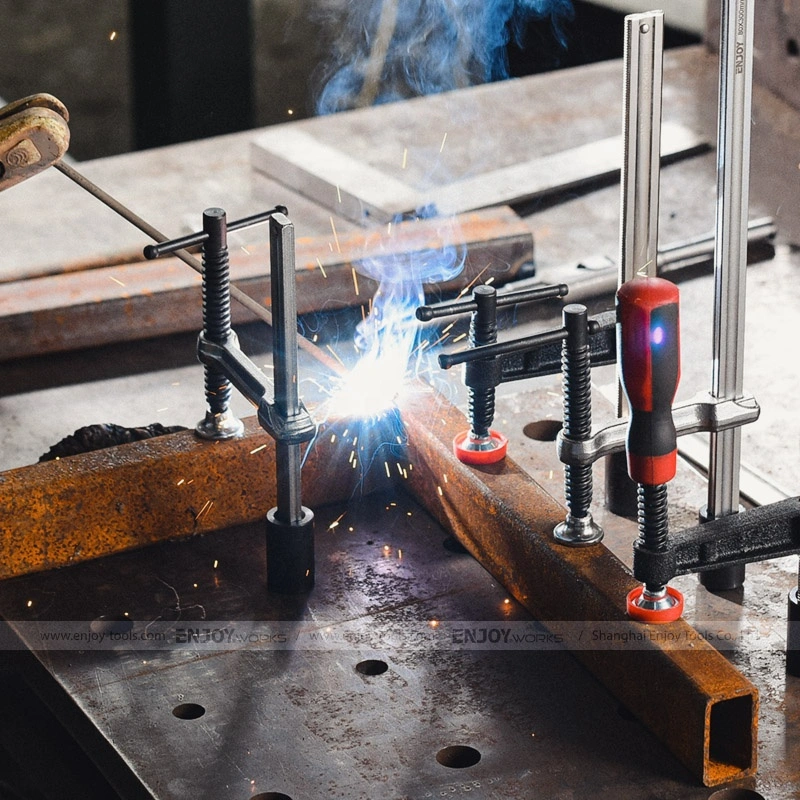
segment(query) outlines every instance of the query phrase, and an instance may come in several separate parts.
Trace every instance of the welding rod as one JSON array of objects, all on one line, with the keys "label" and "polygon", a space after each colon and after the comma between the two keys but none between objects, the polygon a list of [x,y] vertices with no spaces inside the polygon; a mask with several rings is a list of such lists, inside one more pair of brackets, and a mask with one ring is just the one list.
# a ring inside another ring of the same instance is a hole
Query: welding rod
[{"label": "welding rod", "polygon": [[[743,395],[745,296],[752,89],[754,0],[722,0],[719,79],[719,113],[717,151],[717,205],[714,271],[715,276],[712,395],[716,399],[737,399]],[[741,429],[735,428],[710,435],[708,518],[713,519],[737,513],[739,506],[739,468],[741,456]],[[737,575],[729,574],[726,581],[716,580],[713,571],[703,583],[711,588],[738,588],[744,579],[744,569],[740,568]]]},{"label": "welding rod", "polygon": [[[170,239],[130,209],[95,184],[72,166],[61,161],[52,165],[60,172],[134,226],[158,243],[162,243]],[[272,326],[273,321],[272,313],[260,303],[232,284],[230,290],[231,297],[268,325]],[[339,373],[342,368],[334,359],[329,357],[302,336],[298,342],[300,349],[310,352],[334,372]],[[173,254],[201,276],[203,271],[201,262],[183,249]],[[239,221],[242,225],[250,218],[246,218]]]},{"label": "welding rod", "polygon": [[[134,226],[158,243],[162,243],[170,239],[138,215],[99,187],[70,165],[61,161],[52,165],[59,171]],[[272,314],[259,303],[234,286],[231,286],[231,296],[268,324],[272,325]],[[175,251],[174,255],[179,258],[196,272],[202,275],[203,269],[200,261],[182,249]]]}]

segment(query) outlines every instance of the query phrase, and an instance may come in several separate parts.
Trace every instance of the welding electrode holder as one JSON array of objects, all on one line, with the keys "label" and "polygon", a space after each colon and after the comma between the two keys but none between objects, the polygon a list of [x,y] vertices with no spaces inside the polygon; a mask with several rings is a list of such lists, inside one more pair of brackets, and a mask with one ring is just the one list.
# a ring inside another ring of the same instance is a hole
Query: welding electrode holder
[{"label": "welding electrode holder", "polygon": [[[297,310],[295,289],[294,230],[283,206],[228,224],[222,209],[208,209],[204,214],[204,231],[145,248],[145,257],[152,258],[199,244],[204,246],[203,298],[204,326],[198,340],[198,357],[206,369],[206,385],[210,411],[217,413],[226,410],[232,384],[258,408],[258,422],[276,442],[277,506],[267,513],[267,589],[279,593],[296,594],[309,592],[314,584],[314,514],[301,504],[301,445],[310,441],[316,433],[316,427],[298,394],[297,365]],[[235,334],[230,327],[230,281],[227,266],[226,232],[269,221],[270,228],[270,267],[272,306],[274,386],[273,401],[269,401],[270,383],[258,368],[239,348]]]},{"label": "welding electrode holder", "polygon": [[[499,359],[491,357],[464,360],[464,384],[468,387],[470,429],[455,436],[453,447],[456,457],[465,464],[482,465],[496,463],[505,459],[509,442],[506,436],[491,428],[495,411],[495,389],[502,381]],[[568,291],[567,285],[561,284],[498,295],[495,287],[487,285],[475,286],[471,300],[460,300],[419,307],[415,314],[420,321],[471,312],[469,340],[471,351],[497,343],[497,308],[527,302],[563,297]],[[447,368],[440,355],[440,365]]]}]

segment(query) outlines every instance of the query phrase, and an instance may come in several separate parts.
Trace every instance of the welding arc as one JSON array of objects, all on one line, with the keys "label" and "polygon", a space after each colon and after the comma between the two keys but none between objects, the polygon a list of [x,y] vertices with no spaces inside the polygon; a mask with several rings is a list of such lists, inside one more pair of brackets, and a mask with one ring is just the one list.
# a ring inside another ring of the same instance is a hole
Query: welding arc
[{"label": "welding arc", "polygon": [[[73,167],[61,161],[52,165],[59,171],[120,216],[158,243],[162,243],[169,240],[169,238],[91,181]],[[272,313],[257,301],[232,284],[230,290],[231,296],[261,320],[272,327],[273,322]],[[340,373],[340,367],[305,338],[300,337],[298,343],[300,348],[312,353],[318,359],[322,359],[330,369]],[[173,254],[202,276],[202,263],[184,250],[178,250]]]}]

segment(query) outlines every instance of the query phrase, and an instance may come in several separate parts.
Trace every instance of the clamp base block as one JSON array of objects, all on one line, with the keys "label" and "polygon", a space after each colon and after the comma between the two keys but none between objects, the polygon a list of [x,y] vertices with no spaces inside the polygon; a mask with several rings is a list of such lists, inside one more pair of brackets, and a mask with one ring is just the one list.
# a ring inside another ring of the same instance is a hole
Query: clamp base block
[{"label": "clamp base block", "polygon": [[267,558],[267,591],[281,594],[304,594],[310,592],[314,585],[315,577],[314,538],[314,514],[309,508],[302,507],[302,519],[294,524],[282,522],[276,518],[277,507],[268,512],[266,520],[267,526],[266,544]]}]

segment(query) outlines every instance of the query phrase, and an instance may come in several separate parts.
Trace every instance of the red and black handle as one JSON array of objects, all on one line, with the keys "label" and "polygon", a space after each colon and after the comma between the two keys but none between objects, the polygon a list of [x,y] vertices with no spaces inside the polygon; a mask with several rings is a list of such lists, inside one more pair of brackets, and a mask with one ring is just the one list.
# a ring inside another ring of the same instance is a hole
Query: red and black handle
[{"label": "red and black handle", "polygon": [[638,483],[646,485],[665,484],[675,476],[677,459],[677,438],[672,416],[672,406],[680,377],[679,290],[673,283],[658,277],[637,277],[623,284],[617,292],[619,362],[623,386],[630,408],[627,442],[628,471],[631,478]]}]

